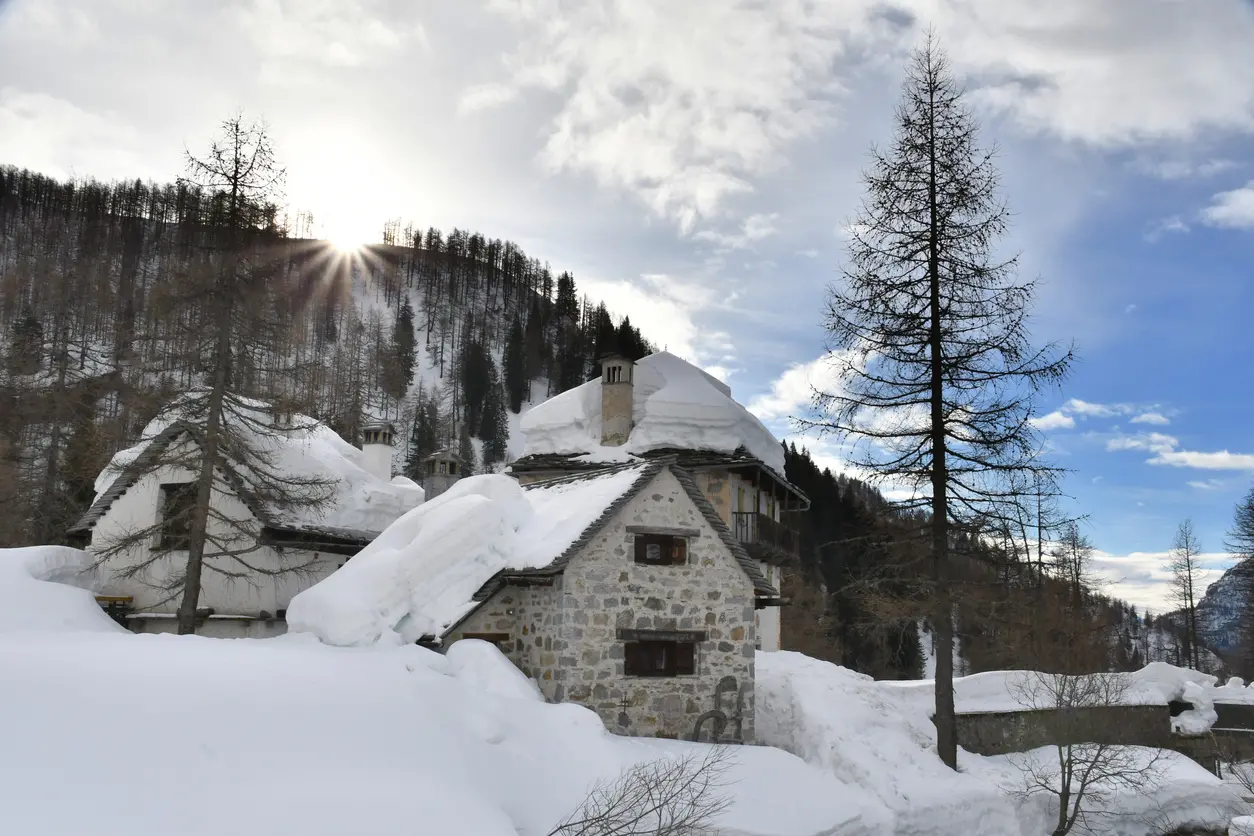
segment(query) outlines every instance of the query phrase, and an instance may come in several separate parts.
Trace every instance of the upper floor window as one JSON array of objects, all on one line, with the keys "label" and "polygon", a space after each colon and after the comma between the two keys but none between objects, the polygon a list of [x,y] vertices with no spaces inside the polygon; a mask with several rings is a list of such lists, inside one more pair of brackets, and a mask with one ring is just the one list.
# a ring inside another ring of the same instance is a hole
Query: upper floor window
[{"label": "upper floor window", "polygon": [[634,560],[636,564],[653,565],[682,565],[687,563],[687,540],[683,537],[665,534],[636,534],[634,542]]},{"label": "upper floor window", "polygon": [[192,510],[195,504],[197,491],[195,484],[184,483],[182,484],[163,484],[160,489],[160,528],[158,545],[162,548],[176,550],[185,550],[189,548]]}]

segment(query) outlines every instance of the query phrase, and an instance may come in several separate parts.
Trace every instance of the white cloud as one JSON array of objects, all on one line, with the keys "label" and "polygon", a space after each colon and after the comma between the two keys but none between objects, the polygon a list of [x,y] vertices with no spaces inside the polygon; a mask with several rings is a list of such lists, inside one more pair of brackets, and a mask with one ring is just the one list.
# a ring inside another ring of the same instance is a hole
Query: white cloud
[{"label": "white cloud", "polygon": [[885,18],[869,0],[840,3],[814,3],[803,0],[751,1],[699,0],[677,3],[666,0],[519,0],[492,6],[516,26],[516,49],[504,59],[505,84],[519,91],[535,89],[557,94],[561,103],[549,126],[541,160],[552,170],[590,173],[600,184],[637,193],[655,214],[675,221],[684,231],[720,215],[728,197],[754,192],[757,178],[785,163],[785,150],[831,122],[835,101],[844,89],[833,70],[841,57],[884,37]]},{"label": "white cloud", "polygon": [[1136,162],[1135,167],[1142,172],[1161,179],[1169,181],[1210,177],[1237,167],[1237,163],[1233,160],[1218,158],[1212,158],[1200,163],[1189,159],[1175,158],[1153,160],[1143,158]]},{"label": "white cloud", "polygon": [[1069,139],[1109,146],[1194,138],[1209,129],[1250,131],[1254,126],[1254,76],[1248,72],[1249,43],[1254,42],[1254,11],[1245,0],[1202,0],[1186,2],[1131,0],[1059,0],[1045,4],[1029,0],[916,0],[910,5],[936,24],[957,66],[975,76],[980,100],[1011,113],[1023,126]]},{"label": "white cloud", "polygon": [[142,153],[145,138],[116,114],[96,112],[82,108],[64,99],[11,87],[0,88],[0,160],[63,177],[71,175],[75,166],[82,166],[94,176],[142,176],[150,173],[150,157]]},{"label": "white cloud", "polygon": [[[1136,606],[1143,611],[1147,609],[1160,613],[1176,609],[1178,605],[1171,600],[1171,575],[1168,565],[1169,554],[1165,552],[1134,552],[1118,556],[1099,550],[1094,557],[1094,567],[1099,576],[1111,584],[1110,592]],[[1199,556],[1200,570],[1200,584],[1203,589],[1219,578],[1235,559],[1233,555],[1225,553],[1204,553]]]},{"label": "white cloud", "polygon": [[1170,419],[1159,412],[1153,411],[1149,411],[1135,416],[1131,419],[1131,423],[1149,424],[1162,426],[1170,424]]},{"label": "white cloud", "polygon": [[396,52],[410,42],[426,43],[423,29],[416,21],[399,19],[394,10],[375,0],[253,0],[234,9],[237,24],[264,57],[263,77],[272,80],[282,80],[285,67],[294,64],[319,64],[334,68],[356,68],[375,63]]},{"label": "white cloud", "polygon": [[1160,240],[1163,236],[1171,234],[1182,234],[1190,232],[1190,227],[1180,216],[1176,215],[1161,220],[1151,225],[1144,237],[1148,241],[1152,243]]},{"label": "white cloud", "polygon": [[1195,480],[1186,482],[1188,486],[1201,490],[1218,490],[1225,487],[1223,480],[1213,478],[1202,481]]},{"label": "white cloud", "polygon": [[693,235],[695,239],[712,242],[723,249],[733,250],[749,248],[754,244],[775,234],[778,230],[776,224],[779,217],[778,213],[758,213],[750,216],[744,220],[737,232],[731,233],[723,233],[712,230],[703,230]]},{"label": "white cloud", "polygon": [[748,409],[765,422],[786,420],[809,411],[815,388],[825,392],[835,391],[840,385],[839,361],[835,353],[829,352],[809,362],[793,364],[772,382],[769,393],[754,397],[747,405]]},{"label": "white cloud", "polygon": [[1146,460],[1148,464],[1208,470],[1254,471],[1254,454],[1242,454],[1225,451],[1213,452],[1204,452],[1179,449],[1180,444],[1177,438],[1157,432],[1135,435],[1117,435],[1107,441],[1106,447],[1107,451],[1123,451],[1132,450],[1148,452],[1154,454]]},{"label": "white cloud", "polygon": [[1074,418],[1060,410],[1056,410],[1043,416],[1031,419],[1030,423],[1039,430],[1046,431],[1058,429],[1069,429],[1074,428],[1075,424]]},{"label": "white cloud", "polygon": [[699,329],[694,319],[695,315],[733,301],[735,296],[728,298],[725,290],[663,274],[646,274],[635,281],[583,278],[579,280],[580,291],[604,302],[615,317],[628,316],[647,338],[659,347],[699,365],[706,363],[725,366],[730,359],[731,341],[726,333]]},{"label": "white cloud", "polygon": [[[1125,403],[1103,404],[1071,398],[1056,410],[1041,417],[1032,419],[1032,424],[1040,430],[1073,429],[1077,419],[1103,418],[1107,419],[1131,415],[1131,423],[1162,425],[1170,424],[1170,420],[1160,409],[1151,407]],[[1128,312],[1135,309],[1135,305],[1129,305]]]},{"label": "white cloud", "polygon": [[1204,221],[1211,226],[1244,229],[1254,229],[1254,181],[1251,181],[1241,188],[1216,194],[1212,199],[1211,205],[1204,210],[1202,214]]}]

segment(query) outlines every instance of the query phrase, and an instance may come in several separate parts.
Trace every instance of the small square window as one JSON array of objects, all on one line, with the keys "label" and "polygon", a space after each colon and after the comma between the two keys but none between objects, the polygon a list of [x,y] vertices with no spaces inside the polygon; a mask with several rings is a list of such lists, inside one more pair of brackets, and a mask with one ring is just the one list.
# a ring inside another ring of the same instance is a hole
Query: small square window
[{"label": "small square window", "polygon": [[635,535],[634,559],[637,564],[652,565],[683,565],[687,563],[686,539],[670,535],[648,534]]},{"label": "small square window", "polygon": [[695,673],[695,647],[694,643],[660,640],[627,641],[624,646],[624,674],[630,676],[655,677],[672,677],[682,675],[690,675]]}]

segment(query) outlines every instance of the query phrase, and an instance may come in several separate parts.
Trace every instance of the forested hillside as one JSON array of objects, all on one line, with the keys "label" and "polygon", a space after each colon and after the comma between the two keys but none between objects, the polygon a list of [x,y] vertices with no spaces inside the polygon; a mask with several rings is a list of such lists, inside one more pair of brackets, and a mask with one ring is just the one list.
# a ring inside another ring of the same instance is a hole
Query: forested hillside
[{"label": "forested hillside", "polygon": [[[407,470],[439,446],[455,447],[477,467],[496,467],[507,455],[509,417],[529,400],[569,388],[594,374],[595,358],[611,348],[638,357],[652,350],[636,327],[578,293],[574,278],[528,255],[513,243],[458,229],[448,232],[390,223],[383,232],[384,244],[345,254],[322,242],[297,237],[309,218],[286,218],[273,206],[257,207],[245,250],[224,256],[249,263],[251,315],[247,335],[236,348],[235,386],[239,391],[325,420],[352,442],[367,419],[387,418],[399,427],[397,464]],[[96,475],[114,452],[134,442],[161,402],[201,382],[205,359],[189,308],[224,257],[213,236],[222,225],[223,196],[185,183],[62,181],[11,167],[0,167],[0,546],[60,542],[66,527],[92,500]]]},{"label": "forested hillside", "polygon": [[[783,610],[785,646],[881,678],[909,679],[924,676],[927,658],[935,652],[928,617],[931,567],[925,537],[926,516],[894,508],[873,486],[817,466],[806,450],[790,445],[785,448],[788,479],[808,494],[813,506],[798,521],[801,537],[800,560],[785,576],[785,594],[792,602]],[[1092,547],[1048,549],[1041,561],[1025,559],[1024,552],[993,537],[954,536],[956,672],[962,674],[1011,669],[1077,671],[1137,669],[1152,660],[1188,665],[1187,631],[1172,619],[1138,612],[1135,607],[1102,593],[1089,569]],[[1202,649],[1198,667],[1218,673],[1223,665],[1215,654]]]}]

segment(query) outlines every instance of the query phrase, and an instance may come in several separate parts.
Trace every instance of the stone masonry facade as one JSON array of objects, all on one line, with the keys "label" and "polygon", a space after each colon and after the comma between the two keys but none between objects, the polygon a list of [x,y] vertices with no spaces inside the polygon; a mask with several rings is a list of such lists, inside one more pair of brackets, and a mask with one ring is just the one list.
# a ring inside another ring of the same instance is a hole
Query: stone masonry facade
[{"label": "stone masonry facade", "polygon": [[[448,643],[469,634],[498,634],[502,649],[524,673],[537,680],[547,700],[579,703],[597,712],[611,732],[635,736],[754,741],[754,585],[670,471],[664,469],[611,519],[548,586],[507,586],[497,591],[447,638]],[[654,636],[695,639],[695,674],[670,677],[627,677],[624,672],[625,640]],[[683,533],[687,538],[687,565],[651,566],[634,563],[634,537],[640,532]]]}]

